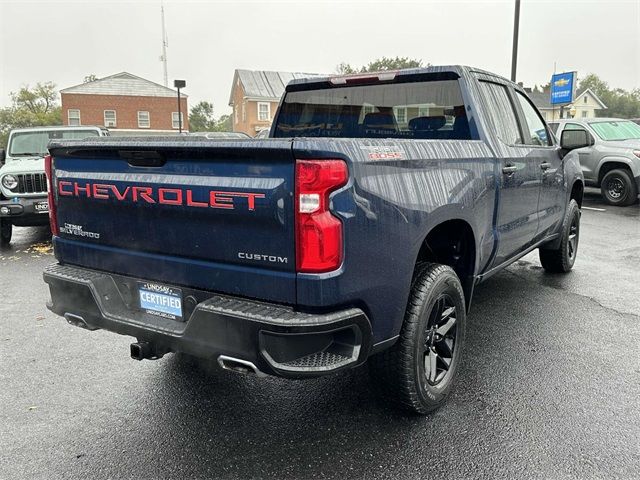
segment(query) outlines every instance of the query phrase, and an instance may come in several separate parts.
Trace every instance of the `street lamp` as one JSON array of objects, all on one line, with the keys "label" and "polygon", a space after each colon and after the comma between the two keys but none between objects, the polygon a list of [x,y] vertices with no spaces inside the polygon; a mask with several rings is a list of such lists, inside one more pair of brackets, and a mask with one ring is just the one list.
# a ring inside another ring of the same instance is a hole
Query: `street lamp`
[{"label": "street lamp", "polygon": [[518,52],[519,22],[520,16],[520,0],[515,0],[514,24],[513,35],[512,51],[511,74],[511,81],[515,82],[516,80],[517,60]]},{"label": "street lamp", "polygon": [[181,110],[180,93],[180,89],[186,87],[186,81],[184,80],[174,80],[174,87],[177,88],[178,110],[178,114],[179,132],[181,135],[182,131],[182,115]]}]

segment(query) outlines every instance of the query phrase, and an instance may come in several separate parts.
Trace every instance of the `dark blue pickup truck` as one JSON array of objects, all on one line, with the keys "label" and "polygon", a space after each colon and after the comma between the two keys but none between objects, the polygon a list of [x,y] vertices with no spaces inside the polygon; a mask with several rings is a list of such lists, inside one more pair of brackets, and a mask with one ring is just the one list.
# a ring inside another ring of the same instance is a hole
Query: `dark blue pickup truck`
[{"label": "dark blue pickup truck", "polygon": [[57,262],[43,273],[51,293],[49,308],[72,324],[91,330],[104,329],[137,338],[130,351],[134,359],[158,358],[172,351],[217,360],[223,368],[240,372],[296,378],[328,374],[369,361],[371,372],[393,402],[423,414],[443,404],[459,366],[465,333],[465,320],[475,285],[536,248],[547,272],[568,272],[573,266],[577,253],[583,180],[576,154],[569,151],[589,144],[582,131],[564,131],[559,144],[521,88],[501,77],[475,68],[452,66],[293,81],[287,86],[268,140],[212,140],[204,138],[116,138],[51,142],[47,161],[51,223]]}]

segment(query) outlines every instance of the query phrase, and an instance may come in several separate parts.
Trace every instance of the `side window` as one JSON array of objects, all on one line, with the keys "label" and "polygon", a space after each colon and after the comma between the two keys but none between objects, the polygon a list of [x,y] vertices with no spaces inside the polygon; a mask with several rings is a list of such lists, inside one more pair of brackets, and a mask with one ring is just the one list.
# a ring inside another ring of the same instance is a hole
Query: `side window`
[{"label": "side window", "polygon": [[525,131],[529,134],[524,143],[530,145],[545,146],[549,146],[550,144],[546,129],[543,121],[538,113],[527,98],[520,92],[516,91],[516,98],[518,99],[526,120]]},{"label": "side window", "polygon": [[481,81],[480,84],[487,103],[487,114],[493,125],[496,134],[501,141],[508,145],[522,144],[522,140],[520,131],[514,110],[506,88],[501,85],[489,82]]}]

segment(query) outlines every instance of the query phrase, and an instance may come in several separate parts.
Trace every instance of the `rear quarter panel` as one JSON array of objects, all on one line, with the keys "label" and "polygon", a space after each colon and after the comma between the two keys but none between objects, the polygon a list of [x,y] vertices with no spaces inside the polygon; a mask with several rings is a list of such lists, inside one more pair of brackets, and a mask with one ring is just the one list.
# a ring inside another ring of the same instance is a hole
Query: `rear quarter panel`
[{"label": "rear quarter panel", "polygon": [[[364,308],[372,323],[375,343],[398,335],[403,319],[415,264],[422,242],[433,227],[447,220],[460,219],[470,224],[474,232],[476,245],[476,271],[481,270],[489,261],[495,244],[492,225],[496,199],[495,159],[483,141],[466,141],[347,139],[301,139],[294,142],[294,157],[299,158],[344,158],[349,163],[350,183],[332,195],[333,208],[344,224],[345,260],[338,271],[320,275],[297,274],[297,302],[306,307],[352,304]],[[391,160],[383,157],[397,157]]]}]

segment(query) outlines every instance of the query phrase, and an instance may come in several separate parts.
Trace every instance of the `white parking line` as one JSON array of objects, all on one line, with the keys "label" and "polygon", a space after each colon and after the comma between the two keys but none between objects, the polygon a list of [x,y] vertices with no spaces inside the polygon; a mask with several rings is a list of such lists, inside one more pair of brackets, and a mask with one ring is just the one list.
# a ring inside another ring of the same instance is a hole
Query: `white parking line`
[{"label": "white parking line", "polygon": [[597,211],[603,212],[607,210],[602,208],[589,207],[583,206],[582,209]]}]

